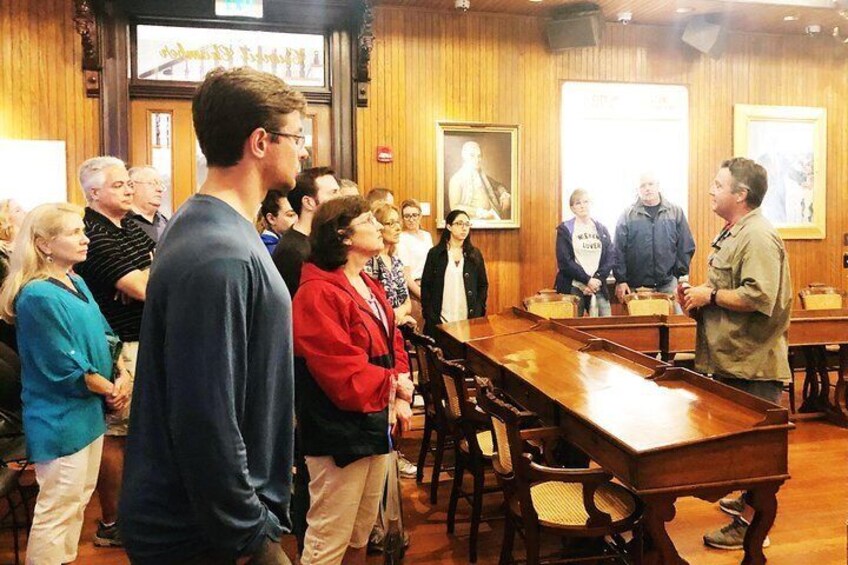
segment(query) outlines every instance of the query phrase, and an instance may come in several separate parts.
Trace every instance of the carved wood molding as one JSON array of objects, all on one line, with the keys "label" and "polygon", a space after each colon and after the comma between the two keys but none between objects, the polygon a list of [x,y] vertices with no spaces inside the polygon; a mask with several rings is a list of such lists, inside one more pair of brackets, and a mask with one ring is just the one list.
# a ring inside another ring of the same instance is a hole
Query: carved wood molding
[{"label": "carved wood molding", "polygon": [[74,23],[76,32],[80,35],[82,44],[83,52],[82,68],[86,71],[99,71],[102,67],[100,56],[100,47],[98,34],[97,17],[93,0],[74,0]]},{"label": "carved wood molding", "polygon": [[355,78],[357,82],[370,82],[370,67],[371,55],[373,48],[374,37],[373,30],[373,12],[371,0],[360,0],[360,24],[357,37],[357,65]]}]

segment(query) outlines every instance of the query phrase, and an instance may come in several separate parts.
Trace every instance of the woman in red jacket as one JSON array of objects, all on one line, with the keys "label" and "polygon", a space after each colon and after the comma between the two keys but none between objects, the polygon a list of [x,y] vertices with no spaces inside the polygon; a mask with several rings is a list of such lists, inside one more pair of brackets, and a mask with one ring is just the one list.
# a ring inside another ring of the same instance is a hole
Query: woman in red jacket
[{"label": "woman in red jacket", "polygon": [[364,563],[369,533],[376,519],[387,472],[390,424],[396,417],[398,427],[407,429],[411,418],[412,387],[403,340],[394,322],[394,313],[381,286],[362,272],[367,262],[384,248],[379,225],[363,197],[351,196],[322,203],[313,219],[311,238],[312,253],[302,272],[300,286],[293,303],[293,319],[297,416],[300,444],[309,470],[311,503],[307,516],[307,529],[301,561],[302,565]]}]

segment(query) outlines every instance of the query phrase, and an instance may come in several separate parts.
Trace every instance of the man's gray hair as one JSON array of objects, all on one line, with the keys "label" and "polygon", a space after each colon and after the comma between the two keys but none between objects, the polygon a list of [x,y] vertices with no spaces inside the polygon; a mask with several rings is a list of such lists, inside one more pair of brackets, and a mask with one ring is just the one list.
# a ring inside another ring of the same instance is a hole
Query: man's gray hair
[{"label": "man's gray hair", "polygon": [[154,171],[161,179],[161,175],[158,170],[152,165],[144,164],[146,165],[142,165],[134,166],[128,170],[128,175],[132,180],[135,175],[144,171],[149,170]]},{"label": "man's gray hair", "polygon": [[105,170],[112,167],[126,167],[122,160],[112,156],[99,156],[88,159],[81,164],[78,170],[78,178],[86,199],[90,203],[90,191],[95,188],[101,188],[105,181]]}]

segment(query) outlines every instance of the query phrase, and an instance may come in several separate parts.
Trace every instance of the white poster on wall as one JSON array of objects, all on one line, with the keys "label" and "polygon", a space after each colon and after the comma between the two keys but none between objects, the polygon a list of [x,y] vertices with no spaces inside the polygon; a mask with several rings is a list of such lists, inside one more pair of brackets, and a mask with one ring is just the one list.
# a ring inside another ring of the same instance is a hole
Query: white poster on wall
[{"label": "white poster on wall", "polygon": [[64,141],[44,141],[0,139],[0,169],[3,173],[0,183],[0,200],[11,198],[18,202],[25,210],[30,210],[40,204],[51,202],[64,202],[68,200],[66,168],[66,145]]},{"label": "white poster on wall", "polygon": [[689,155],[688,92],[686,86],[615,83],[565,82],[562,88],[561,122],[562,204],[563,221],[573,216],[569,206],[569,197],[577,187],[589,191],[592,202],[592,216],[607,226],[612,234],[619,217],[626,207],[636,201],[639,178],[643,173],[652,172],[659,181],[663,197],[688,210],[688,166]]}]

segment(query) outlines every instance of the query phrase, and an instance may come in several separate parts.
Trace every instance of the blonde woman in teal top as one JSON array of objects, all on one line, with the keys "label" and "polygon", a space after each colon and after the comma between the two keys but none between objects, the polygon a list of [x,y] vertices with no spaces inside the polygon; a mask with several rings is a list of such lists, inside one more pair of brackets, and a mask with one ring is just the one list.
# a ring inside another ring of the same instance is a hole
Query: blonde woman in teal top
[{"label": "blonde woman in teal top", "polygon": [[[16,325],[22,372],[23,417],[28,456],[33,463],[40,488],[28,544],[26,563],[50,565],[72,562],[76,557],[84,510],[96,485],[105,429],[105,410],[121,410],[129,401],[128,376],[121,366],[114,372],[110,346],[111,330],[82,279],[71,273],[72,266],[86,259],[88,239],[85,235],[81,208],[68,204],[45,204],[27,214],[17,239],[8,277],[0,291],[0,317]],[[113,372],[119,376],[113,383]]]}]

